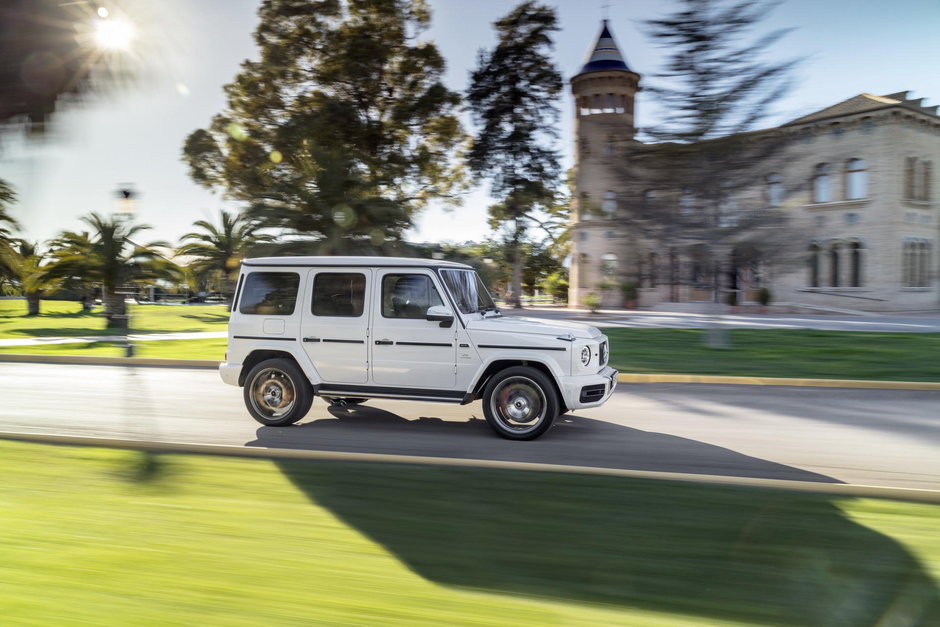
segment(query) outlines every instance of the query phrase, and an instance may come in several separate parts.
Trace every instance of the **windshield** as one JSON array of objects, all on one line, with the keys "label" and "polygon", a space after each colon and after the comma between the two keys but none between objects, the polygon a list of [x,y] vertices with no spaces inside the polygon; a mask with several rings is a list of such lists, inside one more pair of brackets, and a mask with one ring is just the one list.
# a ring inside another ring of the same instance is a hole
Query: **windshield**
[{"label": "windshield", "polygon": [[479,276],[472,270],[448,270],[441,271],[444,282],[453,296],[459,311],[464,314],[473,313],[489,310],[496,311],[496,306]]}]

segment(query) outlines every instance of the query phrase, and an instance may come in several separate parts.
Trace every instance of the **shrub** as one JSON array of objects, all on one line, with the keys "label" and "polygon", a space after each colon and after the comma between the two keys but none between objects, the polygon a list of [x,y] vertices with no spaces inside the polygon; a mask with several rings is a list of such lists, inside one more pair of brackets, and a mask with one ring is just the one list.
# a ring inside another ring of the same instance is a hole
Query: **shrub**
[{"label": "shrub", "polygon": [[599,296],[596,293],[592,292],[587,294],[584,298],[584,304],[590,309],[592,313],[596,313],[600,306],[601,300]]}]

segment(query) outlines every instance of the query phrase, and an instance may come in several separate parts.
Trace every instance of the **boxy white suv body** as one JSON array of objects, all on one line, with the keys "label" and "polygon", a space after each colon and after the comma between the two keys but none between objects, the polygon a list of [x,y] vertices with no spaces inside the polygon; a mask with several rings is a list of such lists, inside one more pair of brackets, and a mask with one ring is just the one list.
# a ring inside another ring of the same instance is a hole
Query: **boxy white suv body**
[{"label": "boxy white suv body", "polygon": [[230,318],[226,361],[219,366],[224,382],[242,387],[249,414],[264,425],[278,426],[296,423],[308,412],[314,395],[334,404],[351,405],[372,398],[393,398],[466,404],[482,398],[485,418],[498,434],[509,439],[533,439],[548,430],[560,412],[603,405],[617,385],[617,372],[608,366],[608,337],[589,325],[502,316],[471,266],[438,260],[370,257],[277,257],[244,260]]}]

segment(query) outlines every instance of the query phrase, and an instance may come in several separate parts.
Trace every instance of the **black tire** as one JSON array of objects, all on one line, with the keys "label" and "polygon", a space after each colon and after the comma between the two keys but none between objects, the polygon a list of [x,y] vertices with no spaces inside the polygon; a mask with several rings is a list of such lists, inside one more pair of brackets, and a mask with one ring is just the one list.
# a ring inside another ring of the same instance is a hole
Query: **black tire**
[{"label": "black tire", "polygon": [[309,412],[313,399],[313,393],[309,382],[294,361],[284,358],[276,358],[261,362],[252,368],[245,379],[244,398],[247,409],[255,420],[266,426],[287,426],[300,420]]},{"label": "black tire", "polygon": [[369,399],[365,398],[341,397],[322,396],[322,398],[328,402],[332,406],[354,406],[365,402]]},{"label": "black tire", "polygon": [[559,414],[560,406],[555,386],[545,374],[531,367],[517,366],[504,369],[493,376],[484,388],[482,396],[484,414],[487,421],[497,434],[505,438],[515,440],[529,440],[537,438],[550,429]]}]

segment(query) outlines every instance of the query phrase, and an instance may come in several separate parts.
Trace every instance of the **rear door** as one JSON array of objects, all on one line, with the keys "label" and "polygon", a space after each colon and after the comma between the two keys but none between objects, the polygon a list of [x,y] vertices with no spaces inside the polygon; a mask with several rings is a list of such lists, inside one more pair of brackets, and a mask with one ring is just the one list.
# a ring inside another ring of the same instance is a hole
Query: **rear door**
[{"label": "rear door", "polygon": [[439,322],[426,320],[427,307],[445,304],[436,276],[430,270],[401,268],[377,270],[372,290],[374,305],[372,309],[373,325],[370,341],[372,378],[375,384],[416,389],[453,389],[456,382],[456,320],[450,328],[442,328]]},{"label": "rear door", "polygon": [[316,268],[309,272],[307,294],[311,296],[304,309],[301,338],[304,349],[314,365],[322,381],[330,383],[366,383],[368,379],[368,322],[370,318],[370,292],[373,270],[359,268],[331,268]]}]

